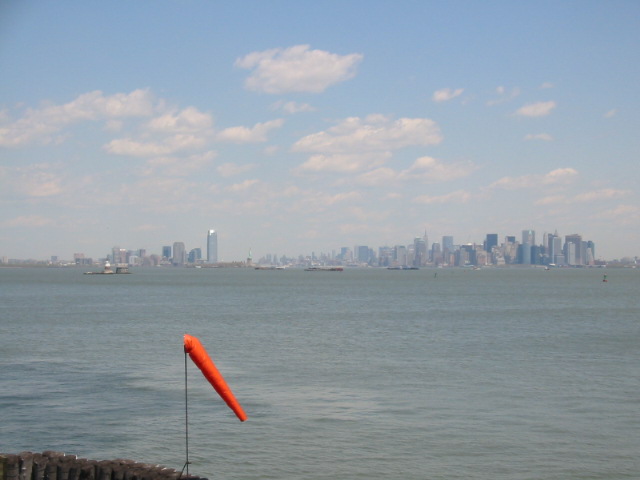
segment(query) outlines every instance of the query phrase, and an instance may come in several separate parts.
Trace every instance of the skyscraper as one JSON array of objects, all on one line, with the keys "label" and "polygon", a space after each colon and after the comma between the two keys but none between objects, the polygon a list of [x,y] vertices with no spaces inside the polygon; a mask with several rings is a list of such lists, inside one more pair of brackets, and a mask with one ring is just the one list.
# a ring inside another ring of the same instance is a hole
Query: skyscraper
[{"label": "skyscraper", "polygon": [[174,242],[173,247],[173,253],[172,264],[177,266],[181,266],[185,264],[186,260],[186,251],[185,246],[183,242]]},{"label": "skyscraper", "polygon": [[209,229],[207,235],[207,263],[218,263],[218,246],[217,233],[214,229]]},{"label": "skyscraper", "polygon": [[443,262],[446,266],[450,264],[450,256],[454,251],[454,241],[453,236],[442,236],[442,244]]},{"label": "skyscraper", "polygon": [[491,253],[493,247],[496,247],[498,244],[498,234],[486,234],[486,239],[484,243],[484,250],[487,252]]},{"label": "skyscraper", "polygon": [[[582,236],[578,234],[571,234],[565,236],[565,245],[569,244],[573,244],[575,246],[573,247],[574,257],[570,259],[574,262],[568,264],[572,265],[585,265],[584,259],[585,261],[586,252],[583,253]],[[564,254],[568,257],[566,253]],[[567,260],[569,261],[569,257]]]},{"label": "skyscraper", "polygon": [[535,244],[535,232],[532,230],[522,230],[522,238],[520,263],[523,264],[532,264],[532,259],[531,252],[532,248]]}]

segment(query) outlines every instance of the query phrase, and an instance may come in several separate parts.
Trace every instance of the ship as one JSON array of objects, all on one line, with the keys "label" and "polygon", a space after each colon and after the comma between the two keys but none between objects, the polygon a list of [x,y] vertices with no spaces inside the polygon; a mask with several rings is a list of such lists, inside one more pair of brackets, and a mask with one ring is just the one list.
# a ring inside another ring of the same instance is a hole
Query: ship
[{"label": "ship", "polygon": [[102,275],[125,274],[130,274],[130,272],[127,265],[121,264],[117,266],[115,272],[113,270],[109,261],[106,261],[104,267],[103,271],[99,272],[85,272],[84,275]]}]

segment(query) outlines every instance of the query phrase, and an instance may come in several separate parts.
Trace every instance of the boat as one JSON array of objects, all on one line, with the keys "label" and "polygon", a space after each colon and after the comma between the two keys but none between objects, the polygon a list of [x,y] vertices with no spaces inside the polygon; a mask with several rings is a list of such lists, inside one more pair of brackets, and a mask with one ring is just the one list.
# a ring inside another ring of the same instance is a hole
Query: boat
[{"label": "boat", "polygon": [[103,271],[99,272],[85,272],[84,275],[103,275],[124,274],[128,274],[132,273],[128,270],[128,265],[117,265],[115,273],[113,270],[109,261],[106,261],[104,267]]},{"label": "boat", "polygon": [[303,269],[306,271],[336,271],[341,272],[344,270],[343,267],[339,266],[328,267],[318,266],[313,266]]}]

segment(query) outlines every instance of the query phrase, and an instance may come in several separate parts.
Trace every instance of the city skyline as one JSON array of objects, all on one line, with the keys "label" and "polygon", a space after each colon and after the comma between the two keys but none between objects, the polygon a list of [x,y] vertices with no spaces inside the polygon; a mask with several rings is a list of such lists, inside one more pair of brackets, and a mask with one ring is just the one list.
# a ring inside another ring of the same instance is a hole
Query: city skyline
[{"label": "city skyline", "polygon": [[[496,233],[487,233],[482,241],[466,242],[456,242],[454,236],[429,237],[426,231],[420,236],[415,236],[411,242],[380,245],[360,244],[320,249],[309,252],[261,252],[254,258],[250,248],[247,257],[231,259],[217,259],[218,231],[209,228],[206,233],[204,250],[199,246],[187,246],[184,242],[175,241],[170,245],[163,245],[159,250],[161,255],[148,248],[130,249],[114,246],[107,255],[92,257],[82,252],[74,252],[73,259],[77,265],[87,265],[106,261],[134,266],[174,265],[172,266],[230,264],[276,264],[320,262],[348,264],[369,264],[373,266],[417,266],[442,265],[453,266],[476,265],[534,265],[587,266],[625,259],[637,261],[637,257],[604,258],[596,254],[596,243],[578,233],[561,235],[557,230],[552,233],[545,231],[536,241],[536,231],[529,229],[521,230],[521,236],[509,235],[500,236]],[[40,262],[63,263],[70,261],[63,256],[53,255],[46,260],[29,258]],[[26,259],[11,259],[1,256],[0,263],[21,262]]]},{"label": "city skyline", "polygon": [[0,8],[0,68],[4,74],[0,104],[0,258],[48,258],[81,252],[98,259],[116,245],[142,246],[153,253],[177,240],[209,257],[202,229],[216,228],[219,260],[244,260],[250,252],[309,252],[349,245],[393,244],[427,230],[433,238],[451,235],[460,243],[483,241],[488,231],[520,237],[522,229],[580,234],[596,243],[599,258],[633,257],[640,252],[640,171],[638,167],[640,106],[638,61],[640,3],[622,0],[607,2],[399,2],[374,4],[362,1],[322,4],[307,2],[127,2],[116,0],[107,4],[88,3],[8,2]]}]

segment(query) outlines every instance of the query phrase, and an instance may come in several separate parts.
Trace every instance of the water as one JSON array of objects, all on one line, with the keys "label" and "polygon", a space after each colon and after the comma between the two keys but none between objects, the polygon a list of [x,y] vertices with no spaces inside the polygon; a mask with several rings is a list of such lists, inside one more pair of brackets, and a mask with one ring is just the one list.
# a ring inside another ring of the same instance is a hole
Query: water
[{"label": "water", "polygon": [[237,479],[619,479],[640,478],[640,270],[608,270],[607,284],[600,269],[514,269],[389,271],[385,270],[348,270],[344,272],[260,271],[249,269],[136,269],[132,275],[85,276],[77,269],[0,269],[0,452],[55,450],[95,459],[127,458],[181,469],[185,461],[184,332],[200,338],[250,418],[241,424],[188,360],[190,473],[212,478]]}]

